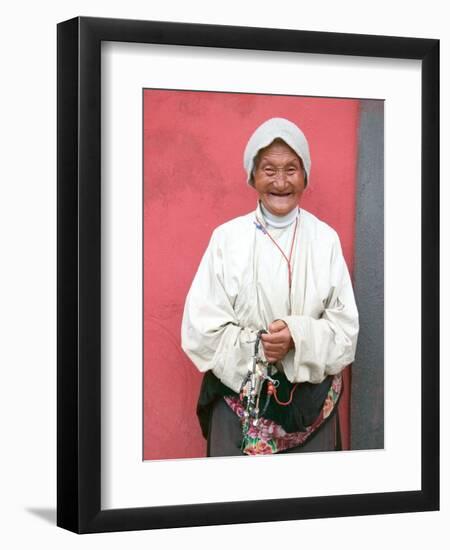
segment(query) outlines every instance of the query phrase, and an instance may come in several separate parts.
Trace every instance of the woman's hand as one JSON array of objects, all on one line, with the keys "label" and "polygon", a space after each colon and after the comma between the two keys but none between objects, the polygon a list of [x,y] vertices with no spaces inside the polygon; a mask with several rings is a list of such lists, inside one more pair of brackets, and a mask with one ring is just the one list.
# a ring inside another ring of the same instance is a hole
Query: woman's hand
[{"label": "woman's hand", "polygon": [[283,359],[288,351],[294,347],[294,343],[289,329],[286,323],[281,320],[276,320],[268,326],[269,334],[262,334],[261,339],[266,359],[270,363],[274,363]]}]

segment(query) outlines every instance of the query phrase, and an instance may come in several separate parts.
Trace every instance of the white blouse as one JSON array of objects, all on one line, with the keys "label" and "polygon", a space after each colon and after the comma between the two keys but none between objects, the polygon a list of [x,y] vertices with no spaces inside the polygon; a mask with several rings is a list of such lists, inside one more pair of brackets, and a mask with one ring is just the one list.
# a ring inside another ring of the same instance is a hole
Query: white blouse
[{"label": "white blouse", "polygon": [[[257,226],[256,217],[264,224],[264,218],[258,203],[256,211],[229,221],[215,229],[195,276],[186,299],[181,330],[182,348],[201,372],[211,370],[226,385],[238,393],[251,364],[255,338],[259,329],[265,329],[276,319],[283,319],[289,327],[295,346],[281,362],[286,376],[291,382],[321,383],[327,375],[338,373],[354,360],[359,327],[358,314],[349,273],[343,255],[338,235],[332,228],[304,209],[300,209],[291,263],[292,273],[292,284],[289,290],[287,261],[267,234]],[[296,225],[292,222],[288,227],[278,228],[265,226],[272,237],[288,257]]]}]

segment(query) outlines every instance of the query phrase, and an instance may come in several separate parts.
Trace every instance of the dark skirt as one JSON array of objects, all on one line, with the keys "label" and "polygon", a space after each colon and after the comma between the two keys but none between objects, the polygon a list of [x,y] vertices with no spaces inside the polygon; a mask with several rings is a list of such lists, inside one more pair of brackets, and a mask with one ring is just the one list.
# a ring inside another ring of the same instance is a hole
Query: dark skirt
[{"label": "dark skirt", "polygon": [[[305,382],[297,384],[291,402],[288,406],[279,405],[275,399],[271,400],[265,410],[264,417],[283,427],[285,431],[289,433],[301,431],[305,431],[306,427],[310,426],[320,413],[332,382],[332,376],[327,376],[322,383],[316,384]],[[211,413],[216,402],[226,396],[239,396],[235,392],[223,384],[211,371],[207,371],[204,375],[197,404],[197,412],[203,436],[207,438],[210,430]],[[279,372],[272,377],[278,381],[277,393],[281,401],[287,401],[295,385],[288,381],[284,374]],[[263,385],[261,392],[264,396],[267,386]]]},{"label": "dark skirt", "polygon": [[[237,415],[232,411],[223,398],[216,400],[212,408],[207,439],[207,456],[211,457],[236,456],[243,455],[240,446],[242,438],[241,424]],[[336,412],[330,417],[325,422],[302,446],[293,448],[283,451],[278,454],[328,451],[341,450],[341,444],[338,414],[336,407]]]}]

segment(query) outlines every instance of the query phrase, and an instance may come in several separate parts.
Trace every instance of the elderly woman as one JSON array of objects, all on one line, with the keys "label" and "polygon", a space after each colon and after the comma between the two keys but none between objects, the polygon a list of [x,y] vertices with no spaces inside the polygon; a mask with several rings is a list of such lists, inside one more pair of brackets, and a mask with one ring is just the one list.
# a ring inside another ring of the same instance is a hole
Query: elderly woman
[{"label": "elderly woman", "polygon": [[274,117],[258,127],[249,140],[244,153],[244,164],[250,184],[259,196],[256,210],[215,228],[186,299],[182,327],[182,347],[194,364],[204,375],[197,408],[202,431],[208,442],[207,456],[336,450],[340,448],[337,404],[342,391],[341,371],[354,360],[359,324],[352,286],[337,233],[329,226],[298,205],[309,181],[311,163],[308,143],[302,131],[289,120]]}]

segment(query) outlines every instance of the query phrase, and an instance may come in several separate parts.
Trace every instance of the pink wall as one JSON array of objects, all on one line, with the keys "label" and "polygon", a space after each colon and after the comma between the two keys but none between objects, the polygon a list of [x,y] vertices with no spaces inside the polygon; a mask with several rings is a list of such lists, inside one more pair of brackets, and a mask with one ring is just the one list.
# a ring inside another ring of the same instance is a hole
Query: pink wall
[{"label": "pink wall", "polygon": [[[144,98],[144,459],[155,459],[205,456],[206,445],[199,428],[195,410],[201,376],[180,348],[180,327],[185,297],[214,227],[231,218],[253,210],[256,204],[256,192],[246,184],[242,161],[243,150],[250,135],[259,124],[270,117],[279,116],[290,119],[301,127],[309,140],[312,162],[310,184],[302,199],[302,206],[333,226],[340,236],[349,269],[353,268],[357,142],[359,107],[358,100],[202,92],[145,90]],[[347,390],[341,402],[341,416],[345,449],[349,444],[349,400],[350,372],[346,372],[344,382]]]}]

